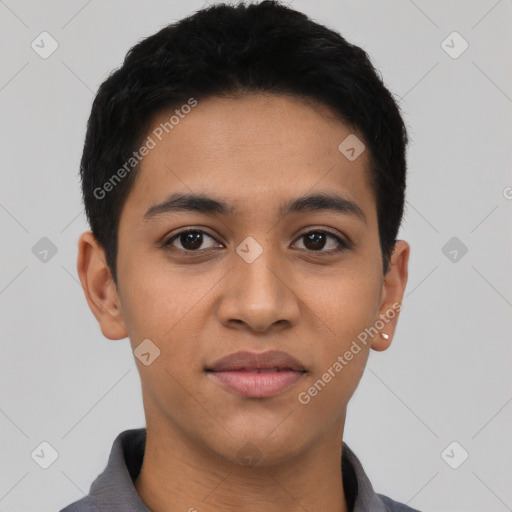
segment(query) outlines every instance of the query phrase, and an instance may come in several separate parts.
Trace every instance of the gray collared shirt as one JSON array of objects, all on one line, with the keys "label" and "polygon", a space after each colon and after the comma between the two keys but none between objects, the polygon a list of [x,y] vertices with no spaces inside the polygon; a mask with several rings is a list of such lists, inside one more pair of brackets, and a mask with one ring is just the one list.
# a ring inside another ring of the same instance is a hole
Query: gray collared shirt
[{"label": "gray collared shirt", "polygon": [[[124,430],[116,438],[113,444],[106,468],[92,483],[88,495],[64,508],[59,512],[151,512],[142,500],[135,489],[134,482],[141,469],[144,455],[146,439],[146,428]],[[343,487],[350,512],[420,512],[405,505],[392,500],[385,496],[375,493],[371,484],[359,460],[344,442],[341,459]]]}]

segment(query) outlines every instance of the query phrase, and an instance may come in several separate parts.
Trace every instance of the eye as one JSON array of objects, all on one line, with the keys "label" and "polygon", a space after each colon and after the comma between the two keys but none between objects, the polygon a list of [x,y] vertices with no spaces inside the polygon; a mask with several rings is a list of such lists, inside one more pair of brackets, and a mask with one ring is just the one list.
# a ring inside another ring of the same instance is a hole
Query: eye
[{"label": "eye", "polygon": [[[204,241],[205,236],[213,241],[215,239],[202,230],[194,229],[195,230],[189,229],[180,232],[176,234],[163,243],[164,247],[172,246],[178,249],[183,251],[194,252],[198,252],[198,248],[199,250]],[[174,244],[175,241],[179,243],[183,247],[176,247]],[[208,249],[214,247],[212,246],[204,248],[202,249]]]},{"label": "eye", "polygon": [[[215,243],[205,247],[201,247],[205,241],[205,237],[216,243],[215,239],[204,231],[199,229],[186,229],[174,235],[163,243],[164,248],[172,247],[185,253],[199,252],[210,249],[215,248]],[[304,239],[304,248],[311,252],[338,252],[350,248],[350,245],[338,236],[326,230],[312,230],[300,236],[298,240]],[[331,248],[323,250],[331,239]],[[177,244],[181,244],[180,248]]]},{"label": "eye", "polygon": [[[336,252],[345,250],[350,248],[348,243],[347,243],[338,236],[326,230],[314,230],[303,234],[299,238],[299,240],[304,239],[305,241],[303,244],[305,248],[313,252]],[[334,247],[329,250],[322,250],[326,245],[326,244],[329,239],[334,240]]]}]

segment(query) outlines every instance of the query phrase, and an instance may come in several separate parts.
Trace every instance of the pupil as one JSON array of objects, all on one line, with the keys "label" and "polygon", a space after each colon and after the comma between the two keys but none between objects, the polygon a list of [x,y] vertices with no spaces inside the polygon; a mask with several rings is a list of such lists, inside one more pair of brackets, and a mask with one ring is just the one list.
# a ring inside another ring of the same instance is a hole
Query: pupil
[{"label": "pupil", "polygon": [[[312,233],[308,235],[307,235],[306,239],[313,242],[313,249],[322,249],[325,242],[325,234],[323,233]],[[307,244],[305,244],[306,246],[307,248]]]},{"label": "pupil", "polygon": [[[198,232],[190,232],[182,234],[181,238],[181,242],[184,247],[191,249],[196,249],[200,247],[202,242],[202,233]],[[187,247],[187,244],[192,245],[192,246]]]}]

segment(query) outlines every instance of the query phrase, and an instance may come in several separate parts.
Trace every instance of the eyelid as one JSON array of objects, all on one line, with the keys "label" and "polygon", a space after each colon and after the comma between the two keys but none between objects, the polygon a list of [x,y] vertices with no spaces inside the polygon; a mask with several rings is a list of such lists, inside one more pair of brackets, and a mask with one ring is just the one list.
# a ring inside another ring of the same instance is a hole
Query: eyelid
[{"label": "eyelid", "polygon": [[312,225],[314,226],[307,226],[307,228],[296,237],[296,240],[307,234],[311,232],[321,232],[329,234],[338,239],[349,248],[353,246],[351,239],[347,236],[336,230],[322,226],[318,226]]},{"label": "eyelid", "polygon": [[[177,231],[170,234],[166,235],[160,245],[164,248],[171,245],[172,241],[177,238],[181,235],[190,232],[200,232],[208,236],[218,243],[224,243],[219,241],[217,235],[214,235],[204,228],[205,227],[188,226],[186,228],[182,228]],[[191,253],[194,252],[201,252],[200,250],[196,251],[186,251],[178,249],[178,251]]]}]

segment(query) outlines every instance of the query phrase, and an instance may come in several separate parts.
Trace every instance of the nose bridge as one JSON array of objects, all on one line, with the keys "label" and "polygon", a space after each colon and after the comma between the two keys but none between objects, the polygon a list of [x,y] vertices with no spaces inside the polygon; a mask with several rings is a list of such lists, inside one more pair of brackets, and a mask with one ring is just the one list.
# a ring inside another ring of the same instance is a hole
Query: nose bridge
[{"label": "nose bridge", "polygon": [[282,280],[284,276],[279,279],[279,269],[282,265],[276,265],[276,259],[271,253],[271,249],[265,249],[255,260],[250,263],[244,260],[237,262],[236,267],[239,271],[240,280],[242,284],[241,292],[249,298],[255,299],[255,305],[276,302],[280,299],[283,294],[281,289],[284,285]]},{"label": "nose bridge", "polygon": [[270,244],[261,244],[251,237],[247,237],[237,248],[234,257],[234,264],[219,310],[220,320],[224,323],[234,322],[247,324],[252,329],[261,331],[269,328],[274,324],[293,324],[297,321],[299,312],[298,301],[294,292],[290,288],[288,273],[284,271],[284,264],[279,259],[278,248],[270,248]]}]

